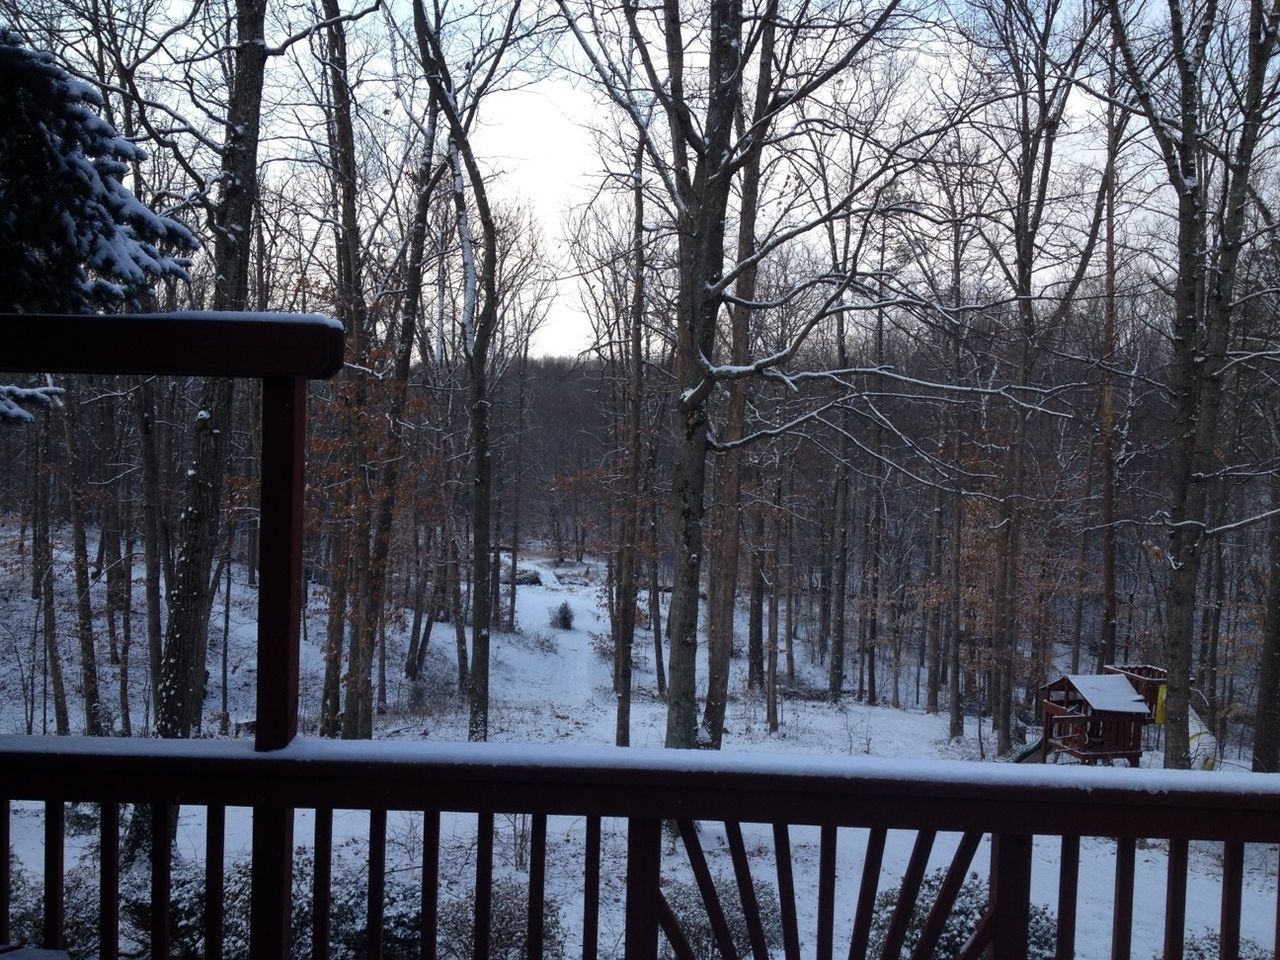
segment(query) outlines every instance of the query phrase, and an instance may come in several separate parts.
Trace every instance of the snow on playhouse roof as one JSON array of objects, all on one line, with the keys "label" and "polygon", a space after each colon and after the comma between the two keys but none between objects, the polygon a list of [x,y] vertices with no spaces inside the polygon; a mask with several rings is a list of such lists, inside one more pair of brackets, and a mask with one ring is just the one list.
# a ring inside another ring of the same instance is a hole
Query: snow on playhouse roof
[{"label": "snow on playhouse roof", "polygon": [[1118,674],[1107,675],[1067,675],[1063,678],[1084,698],[1095,711],[1104,712],[1140,714],[1145,715],[1149,712],[1145,701],[1125,676]]}]

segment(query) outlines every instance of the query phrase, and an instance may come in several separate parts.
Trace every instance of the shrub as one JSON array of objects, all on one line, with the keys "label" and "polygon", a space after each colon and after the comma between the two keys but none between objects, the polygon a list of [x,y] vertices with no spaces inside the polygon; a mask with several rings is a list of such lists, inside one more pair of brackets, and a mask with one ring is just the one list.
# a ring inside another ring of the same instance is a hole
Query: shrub
[{"label": "shrub", "polygon": [[[492,960],[522,960],[526,955],[528,904],[527,889],[523,883],[512,879],[496,878],[493,884],[490,920],[490,944],[487,956]],[[472,960],[474,944],[474,889],[469,889],[464,897],[441,903],[438,920],[438,945],[440,960]],[[566,957],[565,938],[558,901],[547,896],[544,906],[543,955],[546,960],[562,960]]]},{"label": "shrub", "polygon": [[575,616],[573,609],[567,601],[562,601],[558,606],[550,609],[550,626],[556,629],[567,630],[571,630],[573,627]]},{"label": "shrub", "polygon": [[[665,895],[695,956],[701,960],[718,960],[720,954],[700,890],[694,882],[674,881],[666,887]],[[712,877],[738,956],[751,956],[750,939],[735,878],[717,874]],[[756,880],[754,886],[767,948],[772,952],[781,948],[783,935],[780,908],[775,888],[770,884]],[[675,954],[663,939],[663,960],[673,960]]]},{"label": "shrub", "polygon": [[[931,960],[955,960],[978,925],[988,906],[988,884],[972,872],[961,886]],[[1056,920],[1053,913],[1033,903],[1030,908],[1027,960],[1053,960],[1056,946]],[[902,955],[910,955],[918,942],[929,911],[936,900],[945,875],[945,870],[939,870],[923,878],[902,948]],[[869,945],[868,956],[879,956],[883,949],[890,922],[900,894],[900,886],[877,894]]]},{"label": "shrub", "polygon": [[[1219,932],[1206,929],[1202,934],[1187,939],[1184,945],[1184,960],[1216,960],[1220,957]],[[1261,945],[1249,938],[1241,938],[1237,955],[1238,960],[1270,960],[1274,956],[1271,951],[1264,949]],[[1161,955],[1157,954],[1154,960],[1160,960]]]}]

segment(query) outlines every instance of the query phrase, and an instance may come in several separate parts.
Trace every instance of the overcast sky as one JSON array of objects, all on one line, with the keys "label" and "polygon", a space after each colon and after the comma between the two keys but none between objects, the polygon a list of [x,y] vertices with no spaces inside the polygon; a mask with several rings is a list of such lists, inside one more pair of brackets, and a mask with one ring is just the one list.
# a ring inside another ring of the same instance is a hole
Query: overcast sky
[{"label": "overcast sky", "polygon": [[[590,94],[563,79],[545,79],[523,89],[494,95],[483,110],[485,121],[476,142],[477,153],[498,174],[492,187],[496,199],[523,201],[540,219],[548,251],[560,265],[565,263],[565,221],[570,210],[587,202],[598,181],[599,162],[589,126],[598,109]],[[543,326],[534,339],[532,353],[562,355],[576,353],[586,346],[590,328],[581,310],[576,281],[561,282],[559,294]]]}]

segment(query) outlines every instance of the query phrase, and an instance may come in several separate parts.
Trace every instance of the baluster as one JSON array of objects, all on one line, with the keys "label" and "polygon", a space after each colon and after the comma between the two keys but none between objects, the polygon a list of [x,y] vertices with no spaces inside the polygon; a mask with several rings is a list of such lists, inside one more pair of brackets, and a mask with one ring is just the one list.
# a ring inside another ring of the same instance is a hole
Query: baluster
[{"label": "baluster", "polygon": [[1183,960],[1184,950],[1187,878],[1188,874],[1189,846],[1187,839],[1170,839],[1169,844],[1166,893],[1165,926],[1163,959],[1168,960]]},{"label": "baluster", "polygon": [[[99,953],[102,960],[116,960],[119,956],[119,808],[118,804],[105,802],[100,805],[100,828],[99,847],[100,869],[99,900]],[[0,842],[0,859],[7,853],[8,845]],[[6,937],[0,936],[1,943]]]},{"label": "baluster", "polygon": [[10,848],[10,800],[4,797],[0,802],[0,945],[8,944],[11,939],[11,928],[10,923],[11,907],[10,903],[11,873],[8,852]]},{"label": "baluster", "polygon": [[368,899],[366,929],[367,953],[368,960],[381,960],[383,949],[386,856],[386,809],[370,810],[369,868]]},{"label": "baluster", "polygon": [[998,834],[992,837],[991,899],[994,907],[991,928],[992,960],[1025,960],[1028,936],[1032,851],[1032,837],[1028,835]]},{"label": "baluster", "polygon": [[911,918],[914,913],[920,887],[936,835],[933,830],[920,830],[917,834],[910,859],[904,875],[881,955],[882,960],[898,960]]},{"label": "baluster", "polygon": [[601,822],[599,816],[589,816],[586,821],[583,918],[583,960],[597,960],[598,950],[598,933],[600,878]]},{"label": "baluster", "polygon": [[837,827],[823,824],[820,831],[819,885],[818,894],[817,939],[817,960],[831,960],[833,947],[835,886],[837,839]]},{"label": "baluster", "polygon": [[422,868],[421,917],[421,960],[436,960],[437,945],[439,868],[440,830],[440,811],[427,811],[424,815]]},{"label": "baluster", "polygon": [[970,864],[980,843],[982,834],[975,832],[968,832],[963,835],[939,890],[937,898],[928,915],[916,947],[912,954],[912,960],[930,960],[952,910]]},{"label": "baluster", "polygon": [[172,836],[170,823],[176,812],[173,806],[162,804],[154,804],[150,807],[151,831],[151,899],[150,916],[151,960],[166,960],[170,955],[170,899],[171,877],[171,850]]},{"label": "baluster", "polygon": [[696,960],[696,955],[692,949],[666,897],[659,892],[658,899],[659,925],[678,960]]},{"label": "baluster", "polygon": [[755,960],[769,960],[758,903],[751,874],[740,825],[734,821],[725,821],[725,827],[735,872],[735,877],[753,954]]},{"label": "baluster", "polygon": [[254,807],[252,825],[251,899],[250,908],[250,960],[288,960],[292,952],[292,864],[294,811],[288,808],[268,807]]},{"label": "baluster", "polygon": [[[45,805],[44,897],[43,946],[47,949],[61,949],[65,946],[64,933],[64,842],[65,808],[61,801],[48,801]],[[7,859],[8,853],[7,847],[2,853]]]},{"label": "baluster", "polygon": [[332,842],[333,810],[328,808],[315,809],[312,908],[312,960],[328,960],[330,955],[331,915]]},{"label": "baluster", "polygon": [[206,880],[205,903],[205,960],[221,960],[223,954],[224,910],[225,807],[217,805],[208,807],[206,815]]},{"label": "baluster", "polygon": [[1244,844],[1236,841],[1224,842],[1223,861],[1223,880],[1220,929],[1220,957],[1235,960],[1239,952],[1241,918]]},{"label": "baluster", "polygon": [[474,937],[474,957],[479,958],[489,957],[492,892],[494,816],[492,812],[477,813],[477,863],[476,867]]},{"label": "baluster", "polygon": [[784,823],[774,823],[773,828],[774,836],[776,869],[778,881],[778,891],[783,928],[784,954],[787,960],[799,960],[800,955],[791,850],[788,825]]},{"label": "baluster", "polygon": [[659,909],[661,856],[661,825],[658,819],[634,818],[629,821],[627,867],[625,953],[627,960],[657,960],[658,952]]},{"label": "baluster", "polygon": [[868,946],[887,832],[881,828],[874,828],[869,831],[849,956],[849,960],[865,960]]},{"label": "baluster", "polygon": [[1076,836],[1063,836],[1061,847],[1056,943],[1056,960],[1075,960],[1075,929],[1077,916],[1080,837]]},{"label": "baluster", "polygon": [[678,824],[695,880],[699,888],[718,947],[723,960],[738,960],[736,949],[698,837],[696,823],[682,819]]},{"label": "baluster", "polygon": [[527,960],[542,960],[545,922],[545,872],[547,821],[544,814],[534,814],[532,821],[530,844],[528,909]]},{"label": "baluster", "polygon": [[1112,960],[1130,960],[1133,910],[1135,858],[1135,840],[1131,838],[1120,838],[1117,843],[1112,943]]}]

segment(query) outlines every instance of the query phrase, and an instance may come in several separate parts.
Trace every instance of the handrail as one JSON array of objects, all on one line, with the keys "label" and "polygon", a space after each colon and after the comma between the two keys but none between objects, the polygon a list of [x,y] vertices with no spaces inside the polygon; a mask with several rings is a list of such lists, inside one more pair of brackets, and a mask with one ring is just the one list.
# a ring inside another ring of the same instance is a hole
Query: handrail
[{"label": "handrail", "polygon": [[787,822],[949,831],[1280,842],[1280,775],[1040,766],[981,765],[959,761],[912,762],[859,757],[787,758],[783,764],[750,755],[630,748],[375,741],[352,743],[300,738],[282,749],[263,752],[239,741],[0,736],[9,797],[243,805],[267,802],[282,806],[417,809],[772,822],[784,811]]},{"label": "handrail", "polygon": [[310,314],[207,312],[190,311],[147,314],[74,315],[0,314],[5,340],[0,366],[5,372],[198,375],[253,378],[274,377],[329,378],[342,368],[343,356],[343,327],[331,318]]}]

